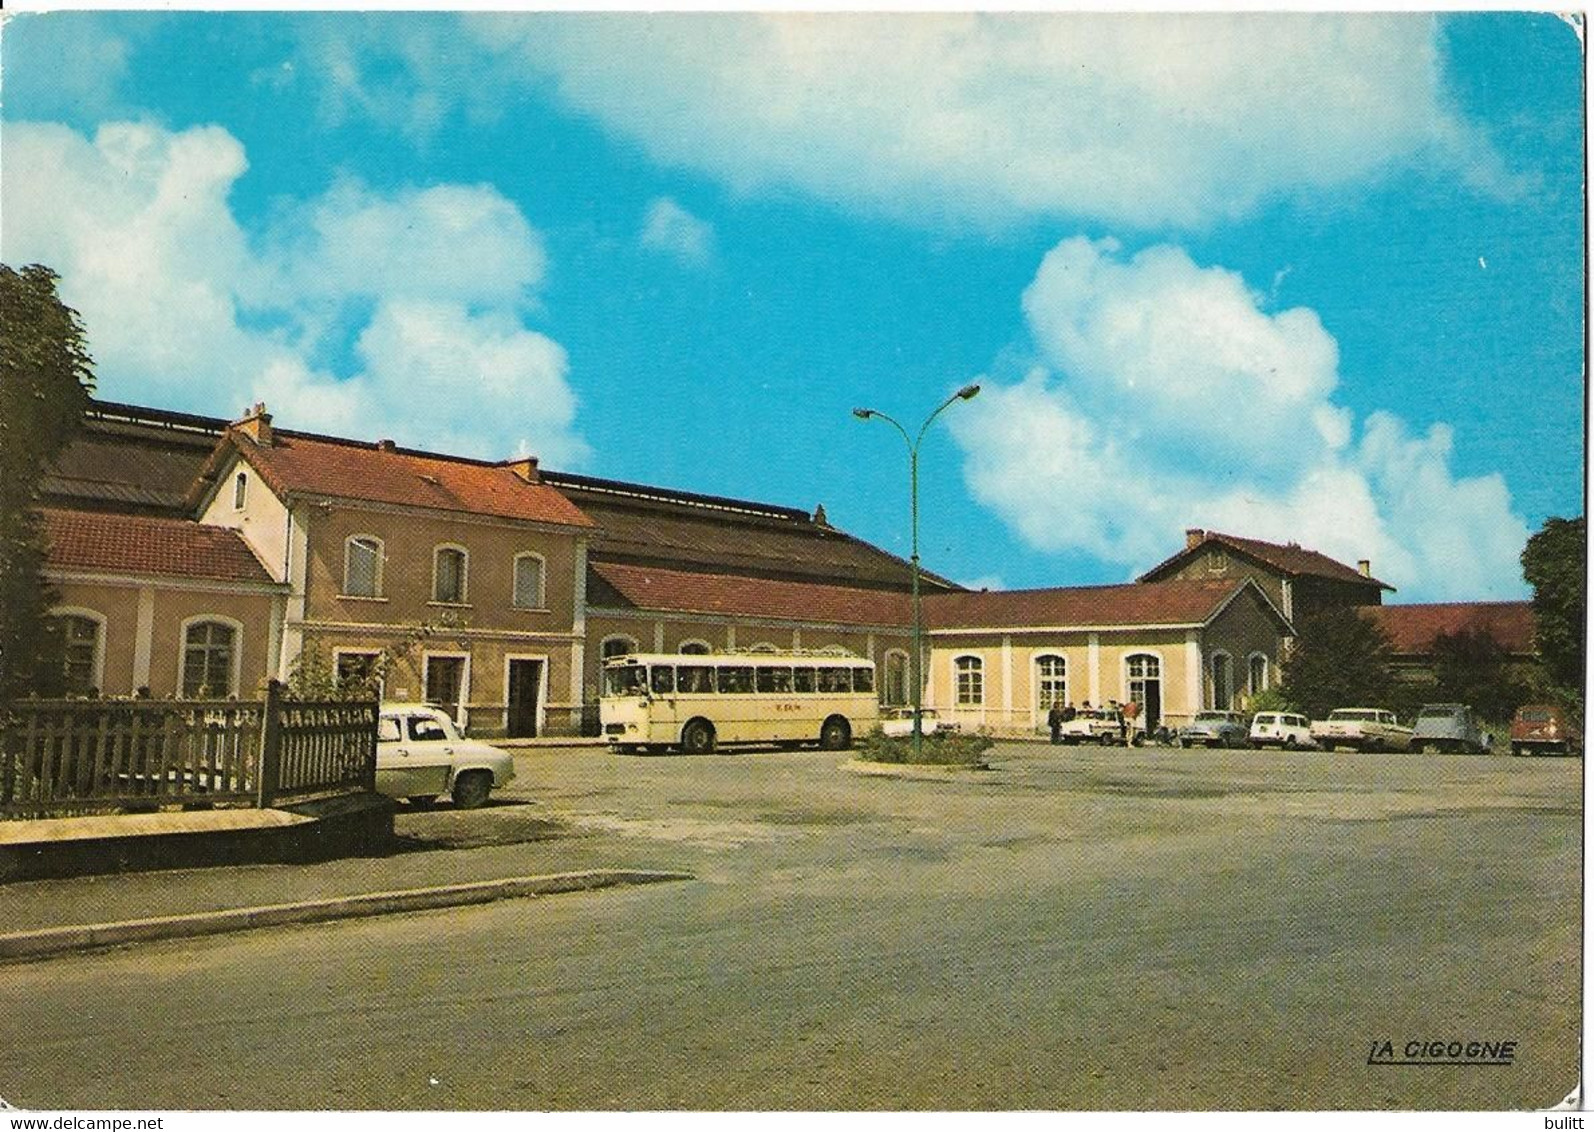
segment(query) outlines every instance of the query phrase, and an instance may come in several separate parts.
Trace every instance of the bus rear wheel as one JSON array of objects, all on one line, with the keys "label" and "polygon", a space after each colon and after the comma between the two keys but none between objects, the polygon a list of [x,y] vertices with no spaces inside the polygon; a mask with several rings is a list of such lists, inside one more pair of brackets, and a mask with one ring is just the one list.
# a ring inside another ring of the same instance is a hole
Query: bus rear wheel
[{"label": "bus rear wheel", "polygon": [[850,726],[844,717],[834,716],[826,720],[821,729],[819,741],[821,748],[828,750],[845,750],[850,744]]},{"label": "bus rear wheel", "polygon": [[715,735],[712,725],[703,720],[691,720],[682,731],[681,744],[683,751],[690,754],[704,754],[712,752],[715,747]]}]

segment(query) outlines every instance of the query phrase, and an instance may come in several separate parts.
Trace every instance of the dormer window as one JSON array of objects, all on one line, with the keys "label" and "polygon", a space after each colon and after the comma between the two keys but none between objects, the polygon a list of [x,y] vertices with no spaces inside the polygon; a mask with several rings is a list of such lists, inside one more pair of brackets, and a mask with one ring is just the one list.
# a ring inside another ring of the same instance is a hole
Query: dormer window
[{"label": "dormer window", "polygon": [[248,477],[245,472],[241,471],[235,476],[233,488],[233,510],[243,510],[246,504]]}]

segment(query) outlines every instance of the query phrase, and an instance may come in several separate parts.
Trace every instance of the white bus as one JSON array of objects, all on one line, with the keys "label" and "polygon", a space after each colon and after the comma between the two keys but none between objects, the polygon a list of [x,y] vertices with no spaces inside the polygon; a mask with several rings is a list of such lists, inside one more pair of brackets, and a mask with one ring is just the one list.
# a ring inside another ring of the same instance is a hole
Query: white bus
[{"label": "white bus", "polygon": [[817,742],[824,749],[839,750],[849,746],[853,737],[876,725],[879,718],[874,663],[864,658],[823,654],[762,652],[710,654],[628,654],[605,661],[599,711],[603,734],[611,748],[621,751],[680,749],[689,753],[707,753],[722,744]]}]

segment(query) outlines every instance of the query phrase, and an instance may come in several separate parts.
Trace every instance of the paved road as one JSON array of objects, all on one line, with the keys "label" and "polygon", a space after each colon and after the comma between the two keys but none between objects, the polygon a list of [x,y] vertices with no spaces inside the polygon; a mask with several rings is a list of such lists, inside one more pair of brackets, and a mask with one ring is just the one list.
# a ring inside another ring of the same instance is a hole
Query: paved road
[{"label": "paved road", "polygon": [[[521,805],[404,816],[401,826],[423,853],[500,853],[526,872],[572,859],[689,869],[693,882],[144,947],[0,968],[0,1096],[24,1106],[206,1108],[1454,1108],[1539,1107],[1558,1101],[1577,1081],[1581,764],[1566,761],[1002,746],[989,774],[860,777],[818,752],[656,759],[545,751],[519,753]],[[1516,1039],[1518,1058],[1511,1067],[1367,1067],[1374,1040]]]}]

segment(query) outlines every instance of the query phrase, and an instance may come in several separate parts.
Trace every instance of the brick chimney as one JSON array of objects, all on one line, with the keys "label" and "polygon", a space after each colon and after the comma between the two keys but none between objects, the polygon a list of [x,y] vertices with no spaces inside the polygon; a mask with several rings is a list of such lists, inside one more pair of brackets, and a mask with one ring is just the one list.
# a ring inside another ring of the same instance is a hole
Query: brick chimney
[{"label": "brick chimney", "polygon": [[258,402],[240,419],[231,425],[230,429],[248,437],[256,446],[268,447],[273,444],[272,416],[267,412],[265,402]]},{"label": "brick chimney", "polygon": [[506,461],[504,465],[520,478],[530,484],[540,484],[539,458],[531,456],[524,456],[510,461]]},{"label": "brick chimney", "polygon": [[1362,577],[1371,578],[1370,567],[1370,559],[1359,559],[1357,565],[1358,570]]},{"label": "brick chimney", "polygon": [[815,525],[825,527],[829,526],[824,506],[822,503],[818,503],[814,511],[812,520]]},{"label": "brick chimney", "polygon": [[1204,541],[1206,536],[1206,530],[1199,528],[1186,529],[1186,550],[1194,548]]}]

